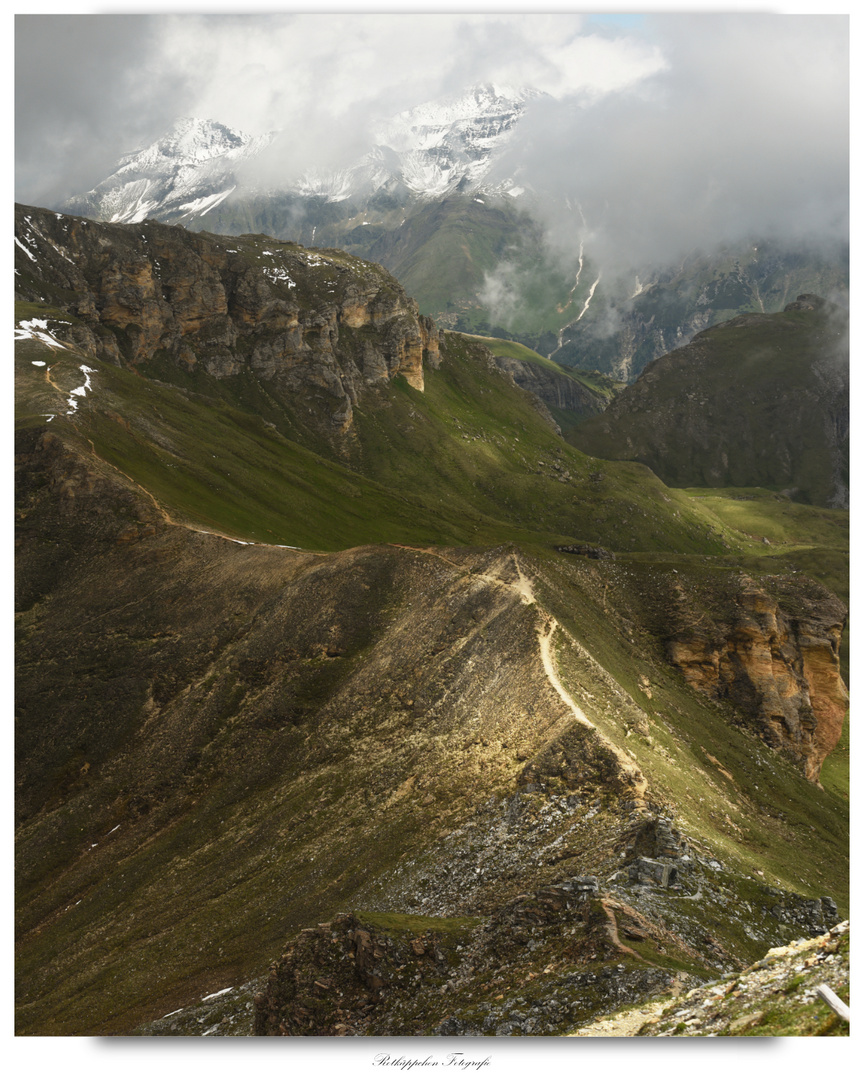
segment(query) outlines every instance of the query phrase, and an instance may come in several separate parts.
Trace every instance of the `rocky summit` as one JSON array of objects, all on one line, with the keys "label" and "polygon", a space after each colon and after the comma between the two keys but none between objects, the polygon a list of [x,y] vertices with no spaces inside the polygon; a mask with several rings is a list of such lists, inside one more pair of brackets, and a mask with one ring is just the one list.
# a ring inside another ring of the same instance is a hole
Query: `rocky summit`
[{"label": "rocky summit", "polygon": [[316,253],[261,237],[230,241],[149,223],[146,232],[137,226],[110,226],[23,208],[18,211],[19,259],[15,280],[20,297],[41,302],[58,300],[71,318],[68,335],[71,344],[100,359],[134,365],[161,356],[189,370],[196,365],[218,379],[247,369],[268,382],[276,396],[292,397],[302,391],[323,424],[344,433],[351,429],[352,410],[365,388],[401,374],[411,386],[423,390],[423,362],[435,367],[439,334],[388,273],[338,252]]},{"label": "rocky summit", "polygon": [[564,1035],[616,1010],[730,980],[774,949],[828,932],[848,915],[847,514],[769,490],[671,488],[645,464],[590,455],[565,441],[548,407],[498,366],[488,344],[437,329],[383,268],[333,249],[310,249],[257,234],[228,239],[153,222],[108,225],[26,206],[16,209],[16,679],[17,1033],[37,1035]]}]

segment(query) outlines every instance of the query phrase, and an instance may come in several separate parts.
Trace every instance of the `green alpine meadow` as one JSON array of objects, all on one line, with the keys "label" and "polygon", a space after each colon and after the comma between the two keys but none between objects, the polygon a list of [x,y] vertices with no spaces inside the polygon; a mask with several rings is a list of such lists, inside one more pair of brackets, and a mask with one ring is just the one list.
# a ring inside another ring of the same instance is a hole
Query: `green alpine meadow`
[{"label": "green alpine meadow", "polygon": [[[852,744],[850,603],[851,399],[849,16],[763,12],[269,11],[249,12],[28,13],[15,15],[14,376],[14,1020],[21,1071],[34,1071],[153,1072],[146,1039],[162,1039],[158,1069],[188,1073],[190,1052],[214,1080],[269,1045],[282,1072],[459,1071],[499,1080],[534,1072],[590,1073],[598,1056],[575,1038],[733,1038],[736,1059],[767,1051],[785,1080],[841,1073],[850,1033]],[[640,1056],[639,1071],[680,1071],[679,1047],[661,1043]]]},{"label": "green alpine meadow", "polygon": [[[631,458],[637,426],[618,436],[628,394],[664,386],[650,372],[628,389],[598,374],[571,375],[509,343],[441,330],[382,268],[334,249],[310,249],[259,235],[227,237],[160,224],[110,225],[20,205],[16,210],[17,698],[17,1032],[38,1035],[564,1035],[620,1008],[681,993],[757,962],[769,949],[824,932],[848,915],[848,772],[846,622],[849,511],[837,506],[845,440],[807,459],[807,479],[735,464],[717,477]],[[752,349],[793,350],[804,396],[824,361],[825,306],[801,300],[801,309],[754,321]],[[501,364],[513,359],[591,390],[594,412],[574,413],[566,440],[551,408]],[[740,318],[708,334],[715,377],[742,361]],[[731,437],[710,412],[700,422],[718,447]]]}]

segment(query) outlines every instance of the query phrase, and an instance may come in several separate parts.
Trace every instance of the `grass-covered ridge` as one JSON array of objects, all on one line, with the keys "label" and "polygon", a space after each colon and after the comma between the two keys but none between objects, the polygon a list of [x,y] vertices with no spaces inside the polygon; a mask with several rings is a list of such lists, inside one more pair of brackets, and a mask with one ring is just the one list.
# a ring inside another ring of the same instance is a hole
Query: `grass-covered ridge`
[{"label": "grass-covered ridge", "polygon": [[[667,488],[643,463],[606,461],[570,446],[476,342],[448,333],[438,362],[427,355],[422,391],[400,376],[357,383],[350,424],[328,428],[325,367],[309,362],[310,379],[280,382],[273,355],[256,368],[242,349],[208,372],[205,334],[196,341],[202,363],[186,363],[166,345],[147,355],[93,358],[93,317],[71,327],[59,288],[48,303],[22,306],[20,320],[43,319],[69,347],[28,337],[15,343],[19,484],[18,919],[19,1032],[38,1034],[123,1033],[225,987],[257,979],[295,934],[354,909],[386,936],[443,935],[457,954],[479,918],[572,875],[596,873],[611,890],[639,815],[667,814],[719,868],[704,865],[693,889],[659,898],[681,941],[635,938],[625,975],[668,970],[702,977],[724,961],[702,948],[705,928],[729,955],[743,957],[796,931],[764,911],[764,885],[847,902],[847,782],[839,766],[821,791],[749,729],[744,712],[698,694],[668,662],[669,600],[677,585],[708,613],[740,592],[742,570],[770,593],[777,577],[815,566],[842,584],[846,517],[756,491]],[[327,296],[324,317],[306,322],[311,338],[339,333],[349,361],[374,345],[376,329],[359,319],[338,324]],[[274,272],[267,237],[233,243],[239,273],[273,270],[287,323],[295,288]],[[313,312],[317,288],[337,288],[333,269],[284,244],[284,266],[320,275],[295,295]],[[473,973],[464,990],[465,1009],[518,992]],[[530,949],[507,932],[533,1010],[542,1004]],[[543,985],[554,991],[560,937],[554,915],[543,937]],[[572,958],[600,976],[573,909]],[[599,941],[611,946],[602,896],[585,908]],[[363,264],[345,257],[345,295],[362,288]],[[633,798],[635,767],[645,775],[647,798]]]},{"label": "grass-covered ridge", "polygon": [[470,340],[476,340],[486,345],[495,356],[508,357],[539,366],[556,375],[573,380],[604,396],[610,401],[616,392],[626,384],[598,371],[583,371],[573,367],[564,366],[526,346],[519,341],[476,334],[463,334]]},{"label": "grass-covered ridge", "polygon": [[[53,427],[90,441],[98,454],[150,493],[172,516],[240,539],[330,550],[365,542],[496,543],[506,541],[550,543],[595,542],[620,550],[672,550],[721,554],[737,535],[707,519],[696,502],[671,493],[643,466],[595,461],[564,443],[537,413],[530,399],[456,335],[452,335],[438,371],[427,371],[425,392],[414,390],[400,378],[355,409],[355,434],[346,452],[338,453],[304,423],[302,406],[292,410],[249,371],[222,380],[151,361],[132,371],[73,352],[53,352],[35,341],[19,343],[20,427],[39,425],[54,413]],[[80,364],[92,367],[92,389],[72,417],[62,395],[81,383]],[[31,360],[42,357],[47,367],[35,367]]]},{"label": "grass-covered ridge", "polygon": [[602,457],[643,461],[673,487],[758,487],[788,492],[799,501],[822,506],[848,506],[849,432],[848,313],[817,299],[809,306],[768,315],[746,315],[698,334],[689,344],[649,364],[638,381],[621,393],[602,416],[591,418],[568,437],[576,446]]}]

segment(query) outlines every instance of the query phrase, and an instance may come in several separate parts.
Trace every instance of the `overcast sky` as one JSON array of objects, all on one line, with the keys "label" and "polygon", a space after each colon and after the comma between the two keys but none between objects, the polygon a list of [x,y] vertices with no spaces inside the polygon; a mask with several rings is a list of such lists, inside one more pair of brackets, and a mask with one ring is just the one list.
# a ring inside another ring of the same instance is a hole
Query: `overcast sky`
[{"label": "overcast sky", "polygon": [[706,243],[748,231],[843,236],[848,226],[848,17],[842,16],[653,14],[630,16],[448,14],[168,15],[17,16],[16,20],[16,199],[42,205],[88,189],[111,172],[119,156],[157,138],[179,115],[213,118],[254,135],[278,128],[286,132],[295,170],[348,163],[370,146],[371,128],[379,118],[481,81],[534,86],[555,96],[522,124],[509,166],[522,169],[527,180],[581,206],[594,251],[613,257],[626,244],[631,258],[677,248],[684,236]]}]

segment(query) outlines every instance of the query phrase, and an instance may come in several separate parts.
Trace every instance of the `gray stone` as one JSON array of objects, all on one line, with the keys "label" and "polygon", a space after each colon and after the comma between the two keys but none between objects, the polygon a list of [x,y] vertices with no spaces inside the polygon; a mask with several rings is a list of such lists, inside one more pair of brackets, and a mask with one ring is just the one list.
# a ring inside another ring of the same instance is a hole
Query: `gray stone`
[{"label": "gray stone", "polygon": [[677,883],[677,869],[669,864],[660,862],[656,860],[643,857],[639,857],[630,864],[629,871],[630,881],[642,884],[655,884],[661,887],[668,887]]}]

